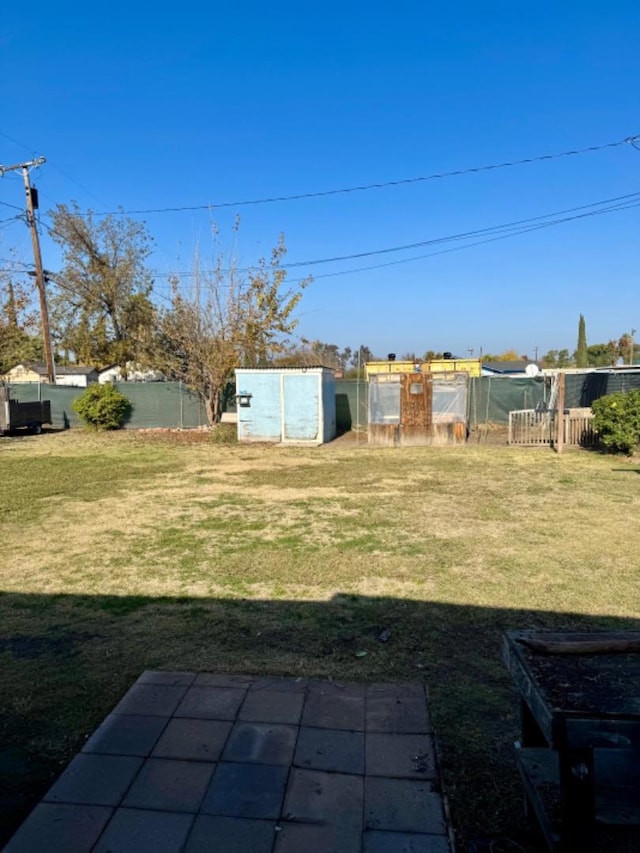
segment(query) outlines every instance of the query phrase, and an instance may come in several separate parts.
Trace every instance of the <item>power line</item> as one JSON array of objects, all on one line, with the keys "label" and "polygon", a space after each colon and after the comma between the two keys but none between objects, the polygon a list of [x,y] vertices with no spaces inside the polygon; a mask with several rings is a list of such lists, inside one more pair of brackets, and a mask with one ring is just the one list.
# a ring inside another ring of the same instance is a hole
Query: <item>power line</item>
[{"label": "power line", "polygon": [[[417,256],[368,266],[314,275],[314,280],[347,275],[409,263],[445,254],[464,250],[497,241],[589,217],[640,207],[639,192],[618,198],[627,200],[620,204],[613,204],[607,207],[549,221],[539,221],[573,210],[582,210],[606,202],[601,202],[529,219],[501,226],[494,226],[461,235],[453,235],[424,242],[422,245],[434,244],[449,241],[455,241],[475,235],[493,233],[484,239],[442,249]],[[155,278],[166,278],[177,277],[188,278],[197,275],[192,271],[177,271],[165,273],[157,271],[150,271]],[[153,294],[167,302],[172,300],[152,287]],[[287,284],[295,284],[305,279],[288,279]],[[54,282],[65,289],[72,289],[59,282]],[[0,272],[17,272],[17,270],[6,269]],[[250,267],[243,270],[237,268],[236,272],[249,271]],[[496,233],[499,229],[503,229],[502,233]],[[516,227],[520,224],[526,227]]]},{"label": "power line", "polygon": [[[606,213],[635,206],[634,201],[640,199],[640,191],[621,196],[523,219],[507,223],[407,244],[345,255],[282,264],[279,269],[291,269],[363,258],[413,249],[430,245],[463,240],[505,232],[504,236],[511,236],[511,231],[515,235],[549,225],[553,225],[602,213]],[[174,271],[166,273],[153,273],[161,277],[189,277],[195,274],[191,271]],[[239,273],[252,271],[252,267],[234,269]],[[577,216],[565,216],[579,211],[588,211]],[[550,220],[556,217],[565,217],[548,223],[542,220]],[[412,258],[391,263],[405,263]],[[370,269],[379,267],[366,267],[362,269]],[[602,208],[598,210],[589,210],[593,208]]]},{"label": "power line", "polygon": [[[49,160],[48,163],[52,168],[60,173],[64,178],[72,183],[81,190],[88,196],[92,198],[96,201],[103,207],[107,206],[105,203],[78,181],[53,162]],[[103,215],[102,213],[97,215]]]},{"label": "power line", "polygon": [[0,135],[7,140],[29,152],[33,156],[33,149],[30,148],[23,143],[10,136],[3,131],[0,131]]},{"label": "power line", "polygon": [[[323,278],[336,277],[408,263],[452,252],[460,251],[511,237],[516,236],[589,216],[604,214],[617,211],[640,207],[640,201],[626,205],[622,205],[567,218],[555,221],[541,223],[517,230],[511,231],[460,246],[456,246],[408,258],[346,270],[328,273],[313,275],[314,281]],[[289,279],[287,283],[292,284],[305,280],[303,279]]]},{"label": "power line", "polygon": [[[443,254],[462,250],[577,220],[634,208],[640,206],[640,191],[625,195],[507,223],[398,246],[341,256],[284,264],[278,269],[289,269],[374,256],[426,246],[472,239],[476,237],[484,237],[479,240],[420,255],[384,263],[314,275],[314,279],[342,276],[416,261]],[[191,271],[173,271],[164,273],[153,269],[150,274],[157,278],[191,278],[198,274]],[[251,272],[256,267],[235,268],[236,273]],[[304,279],[290,279],[289,283],[296,283]],[[55,233],[54,229],[44,226],[49,231]]]},{"label": "power line", "polygon": [[10,225],[19,221],[24,221],[24,215],[20,214],[15,216],[14,216],[4,220],[0,220],[0,229],[4,229],[10,226]]},{"label": "power line", "polygon": [[622,196],[564,210],[516,221],[504,225],[492,226],[487,228],[419,242],[341,256],[289,263],[281,266],[288,269],[347,260],[353,260],[376,255],[408,250],[436,243],[463,239],[495,231],[514,227],[564,214],[621,201],[627,199],[632,199],[640,196],[640,191]]},{"label": "power line", "polygon": [[629,144],[635,147],[636,142],[640,141],[640,136],[631,136],[618,141],[521,159],[431,174],[427,175],[320,191],[227,202],[212,202],[205,204],[170,207],[108,211],[92,214],[97,216],[143,215],[148,214],[169,213],[239,207],[300,200],[346,194],[407,185],[452,177],[495,170],[580,155],[618,147]]}]

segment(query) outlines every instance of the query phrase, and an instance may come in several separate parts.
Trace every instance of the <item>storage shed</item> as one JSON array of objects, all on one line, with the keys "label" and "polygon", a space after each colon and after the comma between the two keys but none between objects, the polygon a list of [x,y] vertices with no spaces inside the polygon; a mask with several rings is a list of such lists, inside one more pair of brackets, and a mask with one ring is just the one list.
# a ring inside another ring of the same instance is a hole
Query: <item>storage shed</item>
[{"label": "storage shed", "polygon": [[256,369],[239,369],[235,370],[238,440],[242,442],[275,442],[318,445],[332,440],[336,433],[335,381],[333,370],[318,366]]},{"label": "storage shed", "polygon": [[458,444],[466,442],[468,421],[467,414],[467,399],[468,373],[425,373],[417,371],[412,373],[392,373],[372,375],[369,381],[369,415],[368,438],[369,444],[382,446],[405,445]]}]

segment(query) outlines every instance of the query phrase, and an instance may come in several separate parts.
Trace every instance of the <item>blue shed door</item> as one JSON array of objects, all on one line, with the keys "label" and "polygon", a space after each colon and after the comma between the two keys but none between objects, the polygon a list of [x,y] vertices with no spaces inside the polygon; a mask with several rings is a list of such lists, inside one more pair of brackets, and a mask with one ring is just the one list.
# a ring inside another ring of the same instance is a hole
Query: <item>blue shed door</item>
[{"label": "blue shed door", "polygon": [[314,374],[285,374],[283,376],[283,439],[297,441],[312,441],[317,439],[319,430],[319,387],[318,376]]}]

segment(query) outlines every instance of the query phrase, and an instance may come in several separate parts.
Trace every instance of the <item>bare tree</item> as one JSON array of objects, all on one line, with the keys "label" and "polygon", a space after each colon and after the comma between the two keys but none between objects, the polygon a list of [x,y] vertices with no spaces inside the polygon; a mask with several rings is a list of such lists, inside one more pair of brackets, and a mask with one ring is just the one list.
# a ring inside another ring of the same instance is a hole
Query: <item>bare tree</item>
[{"label": "bare tree", "polygon": [[233,259],[227,266],[220,254],[211,271],[203,271],[197,258],[194,274],[194,285],[189,295],[184,295],[179,279],[172,280],[171,306],[160,314],[156,363],[172,377],[183,381],[203,398],[209,423],[218,423],[221,413],[221,396],[236,367],[266,367],[275,356],[286,348],[288,337],[296,327],[297,321],[293,314],[310,279],[298,282],[296,288],[285,288],[286,270],[281,267],[287,249],[282,235],[271,254],[270,260],[260,259],[255,268],[243,272]]}]

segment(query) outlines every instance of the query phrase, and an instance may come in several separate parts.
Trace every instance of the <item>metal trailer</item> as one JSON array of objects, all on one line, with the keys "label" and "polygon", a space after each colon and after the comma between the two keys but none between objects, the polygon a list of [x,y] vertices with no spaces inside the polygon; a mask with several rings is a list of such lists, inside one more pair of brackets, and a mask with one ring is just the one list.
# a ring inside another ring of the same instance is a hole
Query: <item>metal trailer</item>
[{"label": "metal trailer", "polygon": [[8,386],[0,386],[0,436],[19,428],[25,428],[37,434],[41,432],[42,424],[51,424],[51,406],[50,401],[20,402],[11,399]]}]

